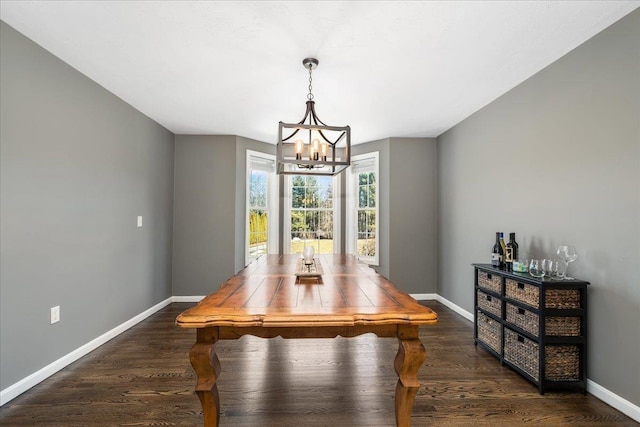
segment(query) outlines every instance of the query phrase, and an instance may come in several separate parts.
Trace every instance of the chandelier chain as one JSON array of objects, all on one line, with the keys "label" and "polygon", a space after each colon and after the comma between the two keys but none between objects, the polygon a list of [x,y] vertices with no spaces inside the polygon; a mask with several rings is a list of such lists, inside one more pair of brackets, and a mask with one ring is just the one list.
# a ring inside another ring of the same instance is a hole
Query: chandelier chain
[{"label": "chandelier chain", "polygon": [[307,96],[308,101],[312,101],[314,97],[314,96],[312,93],[312,68],[313,67],[309,66],[309,87],[308,85],[309,92]]}]

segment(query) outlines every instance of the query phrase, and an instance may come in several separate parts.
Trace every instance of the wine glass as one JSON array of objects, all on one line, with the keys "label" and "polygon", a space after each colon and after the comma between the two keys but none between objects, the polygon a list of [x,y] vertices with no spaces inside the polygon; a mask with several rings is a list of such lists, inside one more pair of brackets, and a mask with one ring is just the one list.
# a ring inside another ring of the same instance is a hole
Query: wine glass
[{"label": "wine glass", "polygon": [[543,262],[543,268],[545,272],[545,276],[550,279],[554,280],[558,279],[559,271],[559,262],[563,261],[556,259],[544,259]]},{"label": "wine glass", "polygon": [[[557,252],[558,257],[562,260],[567,264],[567,272],[568,270],[568,264],[576,260],[578,256],[576,252],[575,247],[571,245],[562,245],[558,247]],[[569,280],[573,280],[573,278],[565,275],[565,279]]]},{"label": "wine glass", "polygon": [[536,259],[532,259],[530,264],[529,267],[529,274],[534,277],[539,278],[544,278],[545,274],[545,270],[543,268],[543,263],[541,263],[541,261]]}]

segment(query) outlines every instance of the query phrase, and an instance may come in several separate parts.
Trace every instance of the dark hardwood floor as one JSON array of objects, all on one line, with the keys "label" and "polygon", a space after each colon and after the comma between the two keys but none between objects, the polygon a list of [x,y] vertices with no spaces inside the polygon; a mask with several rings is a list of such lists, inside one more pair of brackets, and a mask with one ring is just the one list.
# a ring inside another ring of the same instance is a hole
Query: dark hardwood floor
[{"label": "dark hardwood floor", "polygon": [[[354,338],[291,340],[244,337],[239,340],[221,342],[216,346],[223,372],[218,383],[221,399],[221,426],[394,426],[394,391],[397,378],[392,365],[398,347],[395,340],[366,335]],[[193,304],[172,304],[7,404],[0,409],[0,426],[196,426],[202,423],[200,403],[193,391],[195,377],[188,360],[189,349],[195,341],[195,332],[174,327],[174,317]],[[527,424],[546,426],[640,426],[634,421],[590,395],[556,392],[539,395],[536,387],[500,363],[483,349],[473,346],[473,325],[438,302],[426,302],[439,314],[440,322],[436,325],[421,328],[421,338],[427,350],[427,359],[419,374],[422,385],[413,406],[413,426],[517,426]]]}]

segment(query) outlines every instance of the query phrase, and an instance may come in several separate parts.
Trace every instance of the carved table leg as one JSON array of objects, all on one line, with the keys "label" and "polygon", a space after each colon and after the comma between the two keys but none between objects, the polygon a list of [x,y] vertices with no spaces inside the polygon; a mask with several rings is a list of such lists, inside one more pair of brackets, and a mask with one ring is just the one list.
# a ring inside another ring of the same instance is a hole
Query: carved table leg
[{"label": "carved table leg", "polygon": [[217,327],[197,329],[197,340],[190,352],[190,358],[191,364],[197,375],[197,382],[195,390],[201,402],[204,418],[204,427],[218,427],[219,423],[220,407],[218,390],[216,382],[221,369],[219,360],[215,352],[215,344],[219,338],[219,331]]},{"label": "carved table leg", "polygon": [[396,388],[395,401],[396,425],[399,427],[410,427],[411,423],[411,412],[414,399],[420,386],[417,376],[419,368],[421,367],[426,357],[426,352],[424,347],[418,338],[418,328],[416,327],[406,331],[399,333],[399,348],[395,360],[395,370],[399,377]]}]

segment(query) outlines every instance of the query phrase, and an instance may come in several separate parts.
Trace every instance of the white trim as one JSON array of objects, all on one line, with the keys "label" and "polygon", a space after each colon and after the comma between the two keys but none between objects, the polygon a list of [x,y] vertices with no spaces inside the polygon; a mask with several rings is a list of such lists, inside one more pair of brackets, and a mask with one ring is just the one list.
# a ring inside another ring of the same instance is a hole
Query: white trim
[{"label": "white trim", "polygon": [[473,314],[443,297],[437,294],[436,301],[441,303],[463,317],[472,322],[475,320]]},{"label": "white trim", "polygon": [[359,198],[358,189],[358,161],[364,161],[373,160],[373,168],[376,178],[376,199],[375,203],[376,219],[375,227],[376,231],[375,250],[375,257],[358,257],[358,260],[369,265],[379,266],[380,240],[379,228],[380,218],[380,209],[379,202],[380,188],[379,184],[380,180],[379,165],[379,151],[375,151],[353,156],[351,161],[352,165],[346,173],[347,177],[345,201],[347,202],[346,211],[346,219],[345,223],[346,235],[345,247],[347,253],[357,255],[357,231],[358,223],[357,218],[358,202]]},{"label": "white trim", "polygon": [[284,188],[283,231],[283,243],[282,254],[290,254],[291,250],[291,214],[292,192],[292,179],[290,175],[285,175],[284,182]]},{"label": "white trim", "polygon": [[[333,207],[332,211],[333,215],[333,254],[341,254],[341,245],[342,241],[340,216],[341,208],[341,179],[340,174],[332,177],[332,181]],[[283,235],[285,236],[283,240],[283,247],[282,254],[291,254],[291,228],[292,180],[295,175],[285,175],[284,184]],[[304,177],[306,175],[300,175]]]},{"label": "white trim", "polygon": [[279,201],[278,188],[278,180],[275,172],[276,164],[276,157],[270,154],[246,149],[245,178],[245,237],[244,241],[245,251],[245,265],[248,265],[252,260],[249,255],[249,236],[250,232],[249,225],[250,178],[250,158],[253,157],[270,160],[274,161],[274,171],[268,175],[267,184],[267,212],[268,218],[267,253],[278,253],[278,245],[279,235],[278,230],[279,224],[278,199]]},{"label": "white trim", "polygon": [[426,293],[422,294],[409,294],[411,297],[419,301],[436,300],[437,298],[437,294],[433,293]]},{"label": "white trim", "polygon": [[640,422],[640,406],[635,405],[631,402],[605,388],[591,380],[587,378],[587,392],[591,394],[595,397],[626,415],[638,422]]},{"label": "white trim", "polygon": [[196,303],[200,301],[206,297],[204,296],[173,296],[172,298],[172,302],[175,303]]},{"label": "white trim", "polygon": [[8,387],[0,392],[0,407],[59,371],[107,342],[173,302],[173,297],[170,297],[120,325],[87,343],[57,360],[28,376]]},{"label": "white trim", "polygon": [[341,192],[342,186],[342,174],[337,174],[339,175],[334,176],[333,183],[333,195],[334,199],[333,216],[334,231],[333,229],[334,254],[338,254],[342,253],[341,248],[342,248],[341,219],[342,215],[341,214],[341,202],[342,196]]},{"label": "white trim", "polygon": [[[171,303],[188,302],[199,302],[205,296],[173,296],[157,304],[131,319],[50,364],[8,387],[0,392],[0,407],[13,399],[97,348],[127,330]],[[605,388],[591,380],[587,378],[587,392],[617,410],[640,423],[640,407]],[[452,302],[437,294],[410,294],[415,300],[436,300],[468,320],[473,321],[473,315]]]}]

